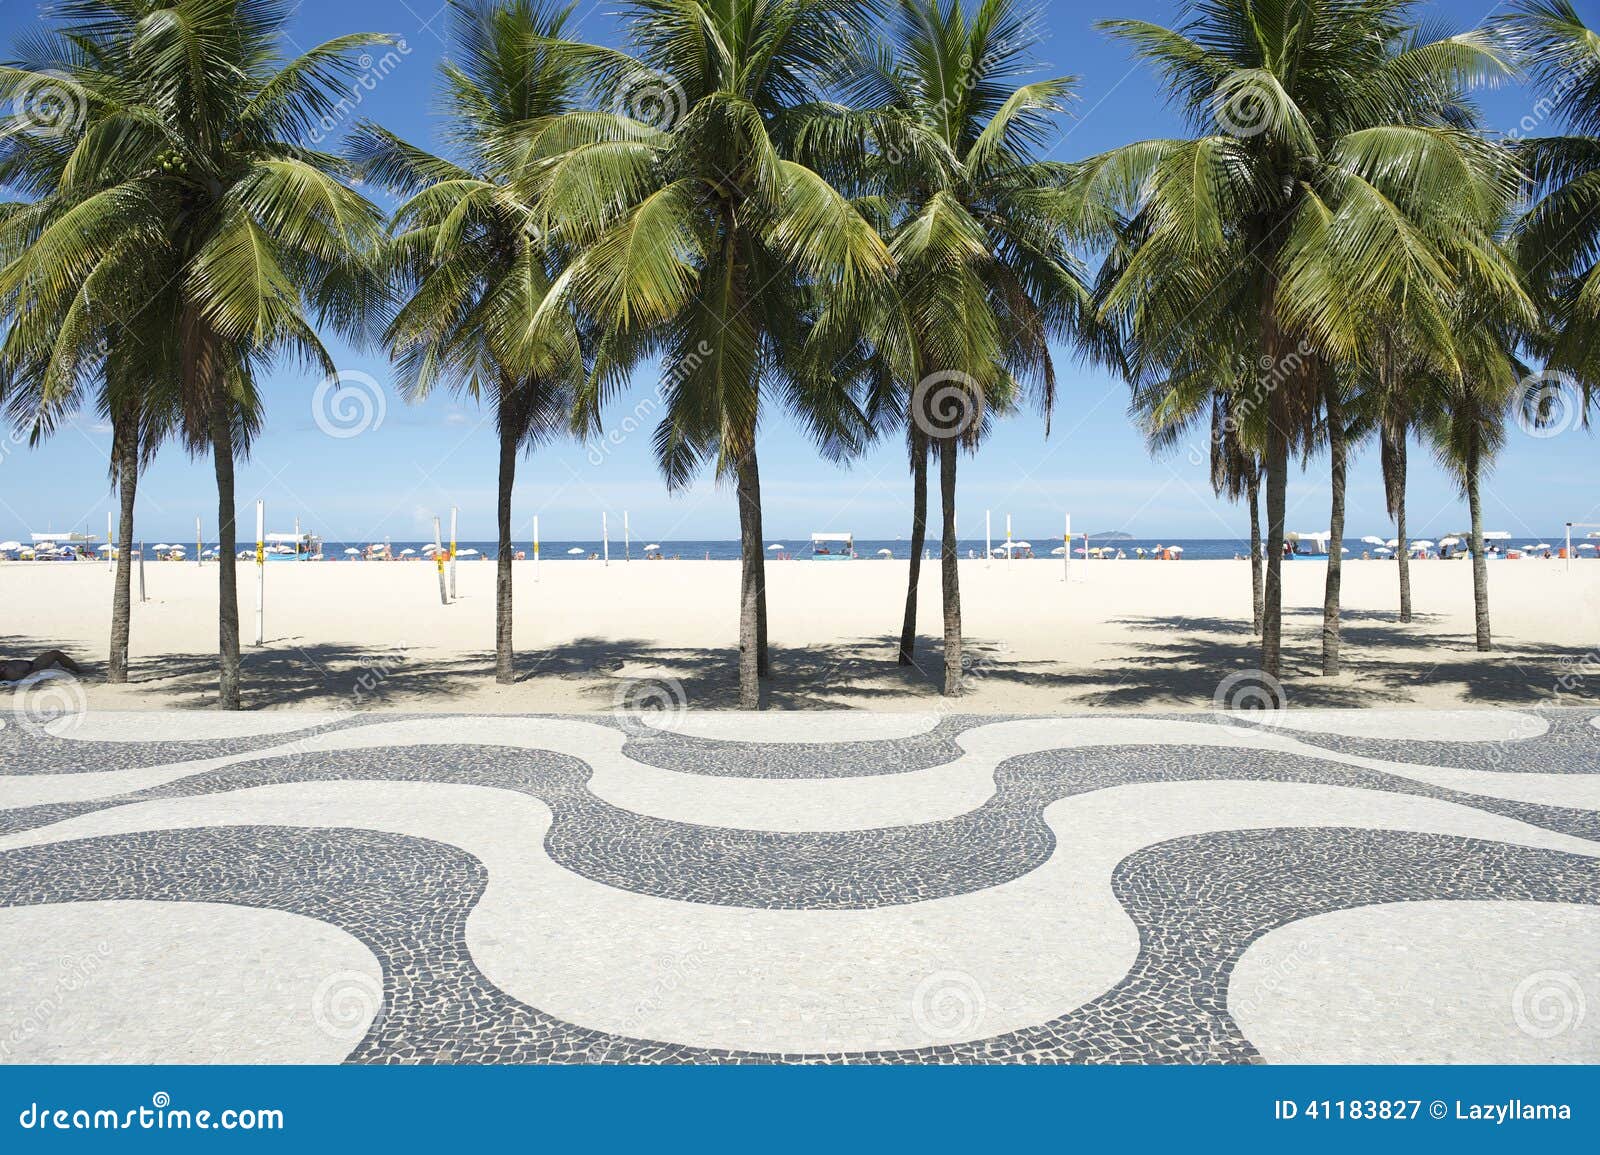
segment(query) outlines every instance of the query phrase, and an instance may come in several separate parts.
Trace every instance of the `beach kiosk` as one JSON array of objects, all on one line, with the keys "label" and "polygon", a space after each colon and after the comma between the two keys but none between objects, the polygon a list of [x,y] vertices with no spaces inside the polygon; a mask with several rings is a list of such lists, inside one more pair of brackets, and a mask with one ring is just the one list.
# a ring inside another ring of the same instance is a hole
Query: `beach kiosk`
[{"label": "beach kiosk", "polygon": [[812,548],[811,555],[813,560],[846,560],[854,558],[853,533],[812,533],[811,538]]}]

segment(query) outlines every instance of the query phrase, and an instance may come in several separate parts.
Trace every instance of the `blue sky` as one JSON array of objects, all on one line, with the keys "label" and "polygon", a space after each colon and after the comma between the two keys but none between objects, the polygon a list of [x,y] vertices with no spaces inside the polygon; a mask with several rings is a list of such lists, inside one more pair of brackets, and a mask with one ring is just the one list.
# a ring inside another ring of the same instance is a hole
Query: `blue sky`
[{"label": "blue sky", "polygon": [[[285,369],[268,382],[266,429],[238,475],[240,530],[253,529],[252,502],[265,498],[272,528],[287,528],[294,518],[332,541],[431,537],[432,515],[459,506],[463,540],[494,538],[496,443],[492,425],[470,400],[442,394],[411,406],[393,393],[383,357],[333,344],[340,366],[378,382],[381,401],[358,436],[331,438],[313,418],[317,378]],[[1059,403],[1048,440],[1035,412],[1003,422],[977,458],[962,460],[960,532],[981,535],[984,509],[1011,514],[1020,533],[1054,533],[1068,510],[1078,531],[1126,530],[1140,537],[1233,537],[1245,533],[1246,514],[1211,495],[1203,443],[1153,461],[1126,417],[1127,389],[1109,375],[1081,366],[1064,350],[1058,357]],[[653,366],[641,369],[608,423],[618,435],[599,452],[571,442],[542,447],[520,463],[515,495],[516,537],[525,537],[535,513],[547,540],[598,538],[602,509],[617,523],[627,509],[637,539],[674,540],[735,538],[737,521],[731,489],[704,480],[671,496],[658,478],[650,449],[650,421],[627,435],[618,427],[657,384]],[[1174,20],[1171,0],[1051,1],[1042,6],[1041,69],[1079,77],[1079,99],[1056,154],[1067,160],[1177,129],[1149,74],[1091,25],[1100,16]],[[910,491],[902,445],[896,440],[845,469],[820,461],[780,413],[764,417],[761,447],[767,533],[774,538],[845,528],[863,538],[904,536],[908,532]],[[435,141],[434,76],[448,22],[437,0],[344,0],[302,5],[290,27],[298,48],[361,29],[405,36],[408,51],[364,97],[360,112],[419,142]],[[88,412],[39,450],[0,440],[0,538],[48,528],[102,533],[114,501],[105,480],[109,432]],[[1566,520],[1600,522],[1600,483],[1591,434],[1575,429],[1539,439],[1514,428],[1485,490],[1489,527],[1548,537]],[[141,483],[137,517],[142,538],[187,537],[201,514],[207,539],[216,533],[211,464],[169,447]],[[1413,453],[1410,505],[1413,533],[1440,534],[1465,525],[1465,504],[1421,449]],[[1375,452],[1365,447],[1351,465],[1349,528],[1354,536],[1388,530]],[[1291,482],[1289,528],[1312,531],[1326,525],[1325,460]],[[1508,131],[1533,112],[1534,99],[1518,85],[1482,95],[1491,127]],[[1438,0],[1423,10],[1452,31],[1475,25],[1495,11],[1489,0]],[[579,6],[578,32],[606,43],[617,41],[616,3],[605,0]],[[7,43],[35,16],[32,4],[12,3],[0,8],[0,40]],[[1578,4],[1595,21],[1600,4]],[[363,400],[356,383],[347,402]]]}]

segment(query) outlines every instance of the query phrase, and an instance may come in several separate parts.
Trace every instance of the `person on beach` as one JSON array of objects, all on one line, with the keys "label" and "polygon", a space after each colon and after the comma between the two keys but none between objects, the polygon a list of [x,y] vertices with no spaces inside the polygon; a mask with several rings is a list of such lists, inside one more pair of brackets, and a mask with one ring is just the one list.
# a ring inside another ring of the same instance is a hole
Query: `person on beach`
[{"label": "person on beach", "polygon": [[83,669],[61,650],[47,650],[33,660],[21,659],[11,659],[0,662],[0,682],[19,682],[40,672],[55,668],[60,668],[74,675],[80,675]]}]

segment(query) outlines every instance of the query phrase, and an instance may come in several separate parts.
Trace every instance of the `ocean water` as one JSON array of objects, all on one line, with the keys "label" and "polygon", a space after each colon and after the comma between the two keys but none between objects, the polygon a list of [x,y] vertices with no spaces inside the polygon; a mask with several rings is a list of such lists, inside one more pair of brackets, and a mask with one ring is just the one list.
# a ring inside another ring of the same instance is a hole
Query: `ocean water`
[{"label": "ocean water", "polygon": [[[1136,548],[1152,553],[1162,546],[1180,546],[1184,560],[1216,560],[1248,557],[1248,539],[1150,539],[1116,540],[1091,538],[1089,544],[1123,551],[1129,560],[1136,559]],[[608,543],[611,561],[644,558],[644,545],[658,544],[664,558],[687,560],[739,560],[739,542],[732,540],[661,541],[646,537],[626,543],[617,538]],[[540,560],[551,562],[582,560],[604,553],[600,539],[583,540],[545,540],[540,543]],[[859,539],[854,543],[857,560],[876,560],[885,549],[891,558],[903,560],[909,557],[909,542],[904,539]],[[784,550],[768,550],[769,559],[812,560],[808,539],[772,537],[766,544],[783,546]],[[326,562],[356,560],[371,541],[324,541],[323,549]],[[1060,537],[1015,535],[1016,542],[1029,542],[1035,559],[1059,561]],[[1517,548],[1549,542],[1553,552],[1562,548],[1565,530],[1555,534],[1518,538],[1500,544]],[[497,551],[494,541],[460,540],[458,550],[476,549],[478,558],[493,559]],[[982,558],[985,546],[983,539],[961,539],[957,550],[960,558]],[[395,539],[387,542],[395,555],[406,549],[419,551],[431,542]],[[1369,547],[1356,535],[1345,538],[1349,558],[1359,558]],[[1083,536],[1073,535],[1073,560],[1082,560]],[[532,558],[532,541],[518,540],[514,548]],[[929,560],[938,559],[938,541],[930,541],[924,553]],[[188,558],[194,557],[194,542],[185,543]],[[239,549],[251,548],[252,544],[241,539]],[[1595,551],[1585,551],[1577,556],[1595,557]],[[1000,547],[1004,537],[996,537],[992,544]],[[355,556],[344,553],[355,549]]]}]

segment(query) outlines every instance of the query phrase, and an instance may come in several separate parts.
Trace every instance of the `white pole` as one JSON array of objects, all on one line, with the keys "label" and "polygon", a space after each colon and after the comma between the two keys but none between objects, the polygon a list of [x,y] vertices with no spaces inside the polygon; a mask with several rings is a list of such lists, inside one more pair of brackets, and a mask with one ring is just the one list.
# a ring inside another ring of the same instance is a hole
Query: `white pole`
[{"label": "white pole", "polygon": [[435,532],[434,538],[436,567],[438,573],[439,589],[442,605],[449,605],[445,571],[445,557],[441,537],[440,519],[436,515],[433,520]]},{"label": "white pole", "polygon": [[449,595],[452,602],[456,597],[456,565],[457,543],[457,507],[452,506],[450,513],[449,582]]},{"label": "white pole", "polygon": [[1573,551],[1572,546],[1572,522],[1566,523],[1566,542],[1565,555],[1566,565],[1565,570],[1569,574]]},{"label": "white pole", "polygon": [[1011,516],[1008,512],[1006,516],[1006,545],[1007,567],[1009,571],[1014,553],[1012,546],[1012,531]]},{"label": "white pole", "polygon": [[264,644],[264,500],[258,499],[256,503],[256,562],[258,574],[256,608],[256,630],[255,645]]},{"label": "white pole", "polygon": [[986,569],[989,565],[992,554],[991,516],[990,511],[986,510],[985,515],[985,563]]},{"label": "white pole", "polygon": [[202,560],[201,555],[203,551],[202,528],[201,517],[197,514],[196,521],[196,562],[197,566],[202,565]]},{"label": "white pole", "polygon": [[1070,581],[1071,537],[1071,523],[1070,512],[1064,515],[1064,534],[1063,538],[1064,550],[1064,566],[1063,581]]},{"label": "white pole", "polygon": [[[115,545],[113,539],[115,534],[114,515],[113,511],[107,510],[107,534],[106,541],[108,545]],[[108,563],[108,568],[114,569],[115,564],[113,560],[113,550],[107,549],[105,553]]]},{"label": "white pole", "polygon": [[624,517],[625,559],[625,561],[631,561],[631,532],[628,511],[624,510]]},{"label": "white pole", "polygon": [[533,580],[538,582],[539,574],[540,547],[539,524],[539,519],[536,514],[533,520]]},{"label": "white pole", "polygon": [[146,594],[145,572],[144,557],[144,544],[141,540],[139,544],[139,599],[141,603],[147,601]]},{"label": "white pole", "polygon": [[603,565],[609,565],[608,517],[607,513],[602,511],[602,534],[603,556]]}]

